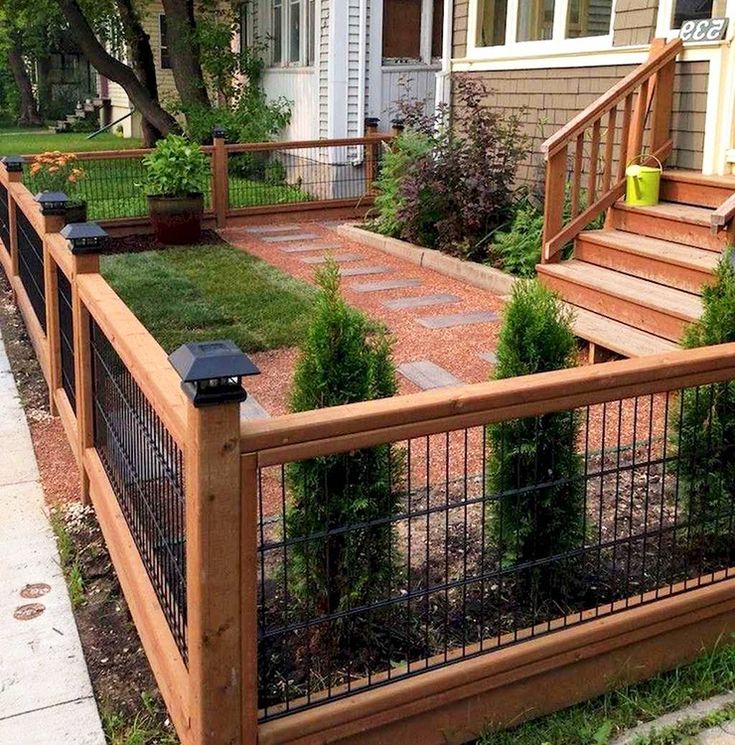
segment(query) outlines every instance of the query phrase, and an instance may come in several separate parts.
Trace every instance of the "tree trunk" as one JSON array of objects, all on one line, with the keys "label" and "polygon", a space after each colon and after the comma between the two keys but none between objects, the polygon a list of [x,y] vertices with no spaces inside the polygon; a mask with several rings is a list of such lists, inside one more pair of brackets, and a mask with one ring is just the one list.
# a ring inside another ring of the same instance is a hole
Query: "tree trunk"
[{"label": "tree trunk", "polygon": [[8,58],[13,77],[19,92],[20,100],[20,110],[18,124],[25,126],[37,126],[42,124],[33,91],[31,80],[26,66],[20,41],[17,37],[13,36],[8,52]]},{"label": "tree trunk", "polygon": [[100,74],[122,86],[132,103],[146,121],[164,135],[172,131],[178,131],[179,127],[174,117],[162,108],[156,97],[152,96],[147,87],[143,85],[132,68],[111,56],[97,38],[76,0],[56,0],[80,48],[87,58]]},{"label": "tree trunk", "polygon": [[166,16],[170,61],[176,87],[184,110],[204,107],[209,108],[210,104],[200,60],[200,51],[197,38],[193,4],[190,0],[161,0]]},{"label": "tree trunk", "polygon": [[[152,98],[158,100],[158,89],[154,56],[152,50],[149,36],[145,31],[135,10],[132,0],[117,0],[116,4],[130,52],[132,67],[139,81],[148,91]],[[142,124],[143,143],[145,147],[153,147],[163,134],[156,126],[144,118]]]}]

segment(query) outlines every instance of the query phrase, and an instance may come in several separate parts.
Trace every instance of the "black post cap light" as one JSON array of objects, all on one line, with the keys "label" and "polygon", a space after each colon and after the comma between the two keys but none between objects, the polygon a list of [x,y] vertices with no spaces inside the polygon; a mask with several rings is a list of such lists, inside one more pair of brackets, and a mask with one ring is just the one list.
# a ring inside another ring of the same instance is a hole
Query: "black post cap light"
[{"label": "black post cap light", "polygon": [[380,117],[365,117],[365,127],[369,129],[376,129],[379,125],[380,121]]},{"label": "black post cap light", "polygon": [[212,133],[213,138],[218,139],[224,139],[226,134],[225,129],[221,126],[218,125],[213,128]]},{"label": "black post cap light", "polygon": [[65,215],[67,206],[69,200],[67,196],[64,192],[59,192],[45,191],[38,193],[35,197],[35,201],[40,205],[42,214],[47,215]]},{"label": "black post cap light", "polygon": [[104,241],[107,236],[107,232],[96,223],[92,222],[84,223],[70,223],[64,226],[61,231],[61,235],[68,241],[72,254],[77,255],[81,254],[98,252],[102,246]]},{"label": "black post cap light", "polygon": [[173,352],[168,359],[182,379],[181,387],[197,408],[206,406],[232,402],[243,402],[247,397],[247,393],[242,386],[242,377],[260,374],[259,370],[254,364],[231,340],[221,340],[208,342],[186,343]]},{"label": "black post cap light", "polygon": [[392,128],[397,131],[402,132],[405,128],[405,121],[401,118],[396,118],[391,121]]},{"label": "black post cap light", "polygon": [[2,158],[2,162],[7,172],[22,172],[24,163],[24,158],[21,156],[13,155],[9,155]]}]

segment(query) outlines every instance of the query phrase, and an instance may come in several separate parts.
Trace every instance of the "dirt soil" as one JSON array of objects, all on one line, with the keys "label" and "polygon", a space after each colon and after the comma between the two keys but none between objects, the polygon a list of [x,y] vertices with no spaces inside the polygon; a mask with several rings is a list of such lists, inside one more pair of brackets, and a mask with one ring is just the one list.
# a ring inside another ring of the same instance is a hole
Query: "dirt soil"
[{"label": "dirt soil", "polygon": [[[107,254],[123,254],[166,249],[172,247],[159,243],[151,234],[141,234],[121,237],[111,236],[106,239],[102,253]],[[203,230],[201,238],[197,245],[216,245],[224,242],[217,232],[210,230]]]},{"label": "dirt soil", "polygon": [[81,572],[83,583],[82,595],[74,611],[94,691],[110,743],[123,745],[131,741],[124,735],[145,722],[144,738],[133,740],[141,745],[176,742],[174,733],[130,615],[93,510],[81,506],[76,463],[60,421],[49,414],[48,389],[6,279],[0,275],[0,329],[30,427],[45,496],[50,510],[58,514],[62,528],[71,543],[67,564],[74,561]]}]

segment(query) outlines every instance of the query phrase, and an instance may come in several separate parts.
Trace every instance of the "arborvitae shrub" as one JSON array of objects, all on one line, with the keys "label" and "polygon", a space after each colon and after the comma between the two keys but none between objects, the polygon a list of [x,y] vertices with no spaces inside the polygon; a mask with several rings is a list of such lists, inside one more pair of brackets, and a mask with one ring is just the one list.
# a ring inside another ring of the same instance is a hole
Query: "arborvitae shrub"
[{"label": "arborvitae shrub", "polygon": [[[488,486],[491,500],[489,532],[505,562],[521,562],[537,560],[580,547],[584,530],[584,486],[582,476],[582,460],[577,451],[578,417],[574,412],[561,412],[501,422],[489,426]],[[577,362],[576,340],[571,327],[571,313],[552,292],[535,280],[519,281],[515,284],[511,301],[506,307],[497,350],[498,361],[494,377],[501,379],[574,367]]]},{"label": "arborvitae shrub", "polygon": [[[692,534],[699,535],[722,530],[722,524],[718,525],[718,516],[725,515],[732,510],[732,501],[735,488],[735,383],[729,381],[684,390],[679,412],[674,418],[671,436],[674,446],[678,447],[680,484],[679,489],[679,507],[687,509]],[[699,321],[688,328],[681,345],[689,349],[704,346],[735,342],[735,269],[732,264],[733,252],[731,247],[723,256],[717,267],[714,285],[702,288],[703,313]]]},{"label": "arborvitae shrub", "polygon": [[[287,539],[306,538],[290,545],[287,570],[289,590],[311,607],[323,612],[332,613],[388,597],[397,569],[393,526],[388,520],[398,512],[402,471],[400,455],[389,444],[305,460],[288,465],[287,476],[291,501],[286,522]],[[291,411],[298,412],[389,397],[395,394],[397,386],[389,339],[383,333],[373,334],[366,317],[346,305],[340,294],[340,279],[337,265],[331,262],[316,274],[320,289],[313,320],[307,333],[296,369],[290,403]]]}]

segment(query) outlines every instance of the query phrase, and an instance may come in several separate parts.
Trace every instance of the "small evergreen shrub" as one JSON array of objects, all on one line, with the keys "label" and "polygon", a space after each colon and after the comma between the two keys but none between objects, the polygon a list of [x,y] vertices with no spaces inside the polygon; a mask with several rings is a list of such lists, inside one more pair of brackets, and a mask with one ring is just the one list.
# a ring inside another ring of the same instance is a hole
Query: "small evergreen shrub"
[{"label": "small evergreen shrub", "polygon": [[[396,575],[393,527],[389,522],[338,532],[343,528],[391,518],[398,511],[402,468],[401,456],[389,444],[311,459],[288,465],[287,480],[292,498],[286,521],[287,538],[308,538],[291,546],[288,567],[289,586],[297,597],[322,612],[330,613],[388,597]],[[313,319],[306,336],[295,372],[290,402],[291,411],[298,412],[389,397],[395,394],[397,386],[389,339],[383,333],[371,334],[371,326],[363,315],[346,305],[341,296],[339,270],[332,261],[316,274],[320,290]]]},{"label": "small evergreen shrub", "polygon": [[[735,383],[723,382],[684,390],[679,412],[672,426],[672,441],[678,449],[681,485],[679,491],[695,533],[706,534],[718,530],[717,515],[730,512],[735,488]],[[735,251],[730,247],[717,266],[715,283],[702,290],[703,312],[699,321],[688,328],[681,345],[689,349],[704,346],[735,342],[735,269],[732,262]]]},{"label": "small evergreen shrub", "polygon": [[[512,562],[533,561],[568,551],[581,545],[584,525],[584,486],[582,477],[582,459],[577,452],[578,418],[574,412],[560,412],[496,423],[488,426],[490,449],[487,474],[489,491],[497,500],[492,506],[489,531],[503,559]],[[497,350],[498,361],[494,377],[500,379],[574,367],[577,362],[576,340],[571,327],[572,316],[556,295],[535,280],[519,281],[514,286],[512,298],[506,307]]]}]

